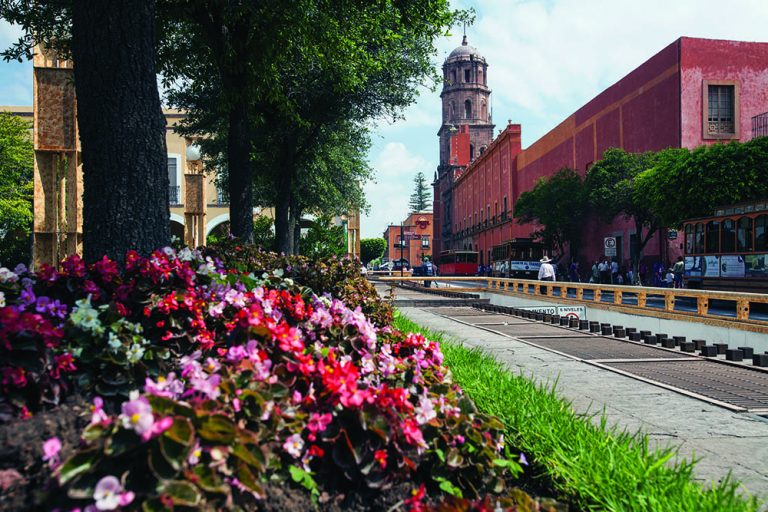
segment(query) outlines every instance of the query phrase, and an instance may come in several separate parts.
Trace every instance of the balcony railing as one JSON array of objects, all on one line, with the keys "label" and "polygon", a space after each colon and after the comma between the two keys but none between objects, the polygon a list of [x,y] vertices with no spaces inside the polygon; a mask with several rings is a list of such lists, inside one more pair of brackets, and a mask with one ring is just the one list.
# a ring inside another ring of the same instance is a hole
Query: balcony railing
[{"label": "balcony railing", "polygon": [[768,136],[768,112],[766,112],[752,117],[752,138],[760,137],[764,136]]},{"label": "balcony railing", "polygon": [[169,186],[169,205],[181,205],[180,196],[180,186]]}]

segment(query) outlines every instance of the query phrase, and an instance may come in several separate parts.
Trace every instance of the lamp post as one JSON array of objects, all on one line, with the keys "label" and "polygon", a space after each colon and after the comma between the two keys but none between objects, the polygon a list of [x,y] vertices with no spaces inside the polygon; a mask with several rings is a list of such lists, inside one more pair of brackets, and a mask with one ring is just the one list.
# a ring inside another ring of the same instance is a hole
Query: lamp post
[{"label": "lamp post", "polygon": [[199,146],[193,141],[186,148],[187,170],[185,177],[185,244],[193,248],[205,245],[205,213],[204,176],[202,172],[201,151]]}]

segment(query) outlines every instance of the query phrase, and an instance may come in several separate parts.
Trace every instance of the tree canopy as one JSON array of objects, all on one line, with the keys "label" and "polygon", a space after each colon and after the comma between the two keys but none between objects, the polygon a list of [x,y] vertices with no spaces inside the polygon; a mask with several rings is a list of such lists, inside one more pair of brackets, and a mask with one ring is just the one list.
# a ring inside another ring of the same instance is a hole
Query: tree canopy
[{"label": "tree canopy", "polygon": [[9,113],[0,113],[0,265],[12,266],[18,263],[30,263],[30,233],[32,225],[33,166],[34,152],[30,134],[31,124]]},{"label": "tree canopy", "polygon": [[431,209],[431,196],[429,188],[423,172],[419,171],[414,178],[414,190],[410,197],[409,204],[409,208],[411,212],[419,212],[425,210]]},{"label": "tree canopy", "polygon": [[366,239],[361,239],[360,244],[360,258],[363,263],[366,264],[373,260],[382,257],[387,245],[387,241],[382,238],[368,238]]},{"label": "tree canopy", "polygon": [[571,257],[576,256],[580,247],[583,224],[582,218],[586,211],[586,199],[583,180],[574,169],[563,168],[548,179],[543,178],[538,181],[532,190],[523,192],[515,202],[514,214],[519,224],[536,223],[540,226],[533,234],[535,238],[539,239],[548,247],[556,250],[560,256],[564,255],[567,244]]}]

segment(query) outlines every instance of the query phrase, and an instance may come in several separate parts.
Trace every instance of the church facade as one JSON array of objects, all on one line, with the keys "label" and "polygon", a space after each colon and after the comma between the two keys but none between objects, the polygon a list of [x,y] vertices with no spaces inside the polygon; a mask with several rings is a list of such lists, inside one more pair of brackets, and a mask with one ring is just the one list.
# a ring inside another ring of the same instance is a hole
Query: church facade
[{"label": "church facade", "polygon": [[[632,152],[655,151],[671,147],[693,148],[700,145],[734,140],[745,141],[753,137],[753,118],[768,111],[768,43],[760,43],[684,38],[675,41],[587,103],[526,149],[521,148],[521,126],[510,121],[496,138],[492,137],[493,124],[490,115],[476,117],[475,110],[462,110],[463,102],[474,105],[489,98],[487,63],[466,41],[449,55],[443,67],[446,80],[441,96],[443,104],[443,121],[438,134],[440,141],[440,161],[434,181],[435,252],[451,249],[476,250],[482,264],[490,264],[492,247],[515,237],[530,237],[535,225],[518,225],[512,215],[515,202],[521,193],[532,189],[538,179],[549,177],[563,167],[573,168],[583,176],[608,148],[617,147]],[[619,217],[609,224],[588,217],[584,222],[583,257],[588,262],[603,256],[603,237],[617,237],[618,262],[626,263],[636,236],[634,225]],[[645,258],[654,261],[672,260],[682,252],[682,237],[675,238],[662,230],[644,249]],[[452,80],[466,77],[467,67],[473,79],[472,69],[482,69],[482,79],[454,84]]]}]

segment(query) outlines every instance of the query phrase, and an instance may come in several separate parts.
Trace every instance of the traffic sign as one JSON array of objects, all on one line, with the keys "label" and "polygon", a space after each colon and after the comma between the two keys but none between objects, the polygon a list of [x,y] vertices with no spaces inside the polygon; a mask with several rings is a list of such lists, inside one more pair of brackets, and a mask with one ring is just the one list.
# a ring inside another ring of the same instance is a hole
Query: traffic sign
[{"label": "traffic sign", "polygon": [[615,237],[604,237],[604,252],[605,256],[617,256],[617,249],[616,247],[617,241]]}]

